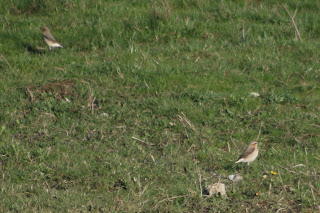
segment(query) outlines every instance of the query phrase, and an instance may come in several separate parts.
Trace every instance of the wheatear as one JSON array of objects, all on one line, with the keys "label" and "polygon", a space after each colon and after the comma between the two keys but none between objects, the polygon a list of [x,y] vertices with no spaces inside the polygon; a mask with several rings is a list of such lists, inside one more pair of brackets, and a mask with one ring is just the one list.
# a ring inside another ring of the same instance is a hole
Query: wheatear
[{"label": "wheatear", "polygon": [[239,162],[247,163],[248,166],[251,162],[253,162],[257,157],[259,152],[258,149],[258,142],[252,141],[254,142],[249,143],[247,147],[245,148],[243,153],[235,163],[241,163]]},{"label": "wheatear", "polygon": [[52,50],[52,48],[57,48],[55,47],[63,48],[63,46],[56,41],[56,40],[50,32],[49,28],[47,27],[42,27],[40,28],[43,33],[43,37],[45,42],[46,42],[49,47],[50,50]]}]

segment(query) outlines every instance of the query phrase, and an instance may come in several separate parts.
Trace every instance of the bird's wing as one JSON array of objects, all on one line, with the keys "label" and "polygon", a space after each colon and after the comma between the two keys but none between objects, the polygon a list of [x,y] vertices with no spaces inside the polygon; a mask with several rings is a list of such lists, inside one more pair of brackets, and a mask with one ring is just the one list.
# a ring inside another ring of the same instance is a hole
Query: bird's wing
[{"label": "bird's wing", "polygon": [[56,42],[56,39],[49,33],[42,35],[47,39],[51,41]]},{"label": "bird's wing", "polygon": [[238,160],[242,158],[245,158],[251,154],[255,151],[255,147],[251,147],[251,148],[245,150],[243,154],[240,156]]}]

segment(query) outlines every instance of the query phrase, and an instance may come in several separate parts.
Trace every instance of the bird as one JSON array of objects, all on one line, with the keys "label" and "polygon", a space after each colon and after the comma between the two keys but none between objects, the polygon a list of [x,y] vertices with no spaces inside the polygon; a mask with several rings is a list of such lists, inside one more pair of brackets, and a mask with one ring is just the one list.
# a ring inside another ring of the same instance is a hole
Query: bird
[{"label": "bird", "polygon": [[235,163],[247,163],[247,165],[248,165],[254,161],[257,157],[259,152],[257,145],[258,147],[258,142],[254,141],[250,143],[249,143],[246,148],[245,148],[243,153],[238,159]]},{"label": "bird", "polygon": [[63,48],[63,46],[56,41],[56,40],[50,32],[49,28],[47,27],[41,27],[40,29],[43,33],[43,37],[45,42],[46,42],[49,47],[50,50],[52,50],[52,48],[57,48],[55,47]]}]

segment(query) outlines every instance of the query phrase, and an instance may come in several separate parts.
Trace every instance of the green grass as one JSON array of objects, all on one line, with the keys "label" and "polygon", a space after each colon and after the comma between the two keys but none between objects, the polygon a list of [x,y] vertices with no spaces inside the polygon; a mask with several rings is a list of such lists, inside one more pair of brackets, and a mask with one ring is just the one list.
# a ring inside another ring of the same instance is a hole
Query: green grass
[{"label": "green grass", "polygon": [[[0,34],[0,145],[1,212],[169,212],[295,212],[316,212],[320,203],[320,149],[320,60],[319,53],[320,19],[318,13],[320,6],[318,1],[223,1],[196,0],[130,1],[76,1],[62,0],[56,1],[6,0],[0,6],[1,29]],[[260,155],[250,166],[250,174],[244,166],[234,164],[246,144],[257,138],[260,129],[259,143]],[[205,186],[220,180],[226,184],[227,197],[209,197],[202,193]],[[46,25],[65,48],[49,51],[39,29]],[[244,180],[234,185],[217,175],[227,176],[236,173],[243,175]],[[295,18],[301,37],[297,37],[290,18],[282,4],[286,5],[292,14],[298,8]],[[251,92],[261,93],[259,97],[250,96]],[[278,175],[271,175],[270,171],[275,171]]]}]

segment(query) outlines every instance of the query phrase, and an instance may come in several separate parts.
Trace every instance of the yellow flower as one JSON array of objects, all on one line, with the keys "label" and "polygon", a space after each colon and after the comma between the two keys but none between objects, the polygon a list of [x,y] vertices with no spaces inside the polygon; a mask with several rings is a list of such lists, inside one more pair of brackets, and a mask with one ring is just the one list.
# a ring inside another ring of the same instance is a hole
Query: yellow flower
[{"label": "yellow flower", "polygon": [[277,172],[271,171],[269,172],[273,175],[277,175]]},{"label": "yellow flower", "polygon": [[255,193],[255,196],[259,196],[259,193]]}]

